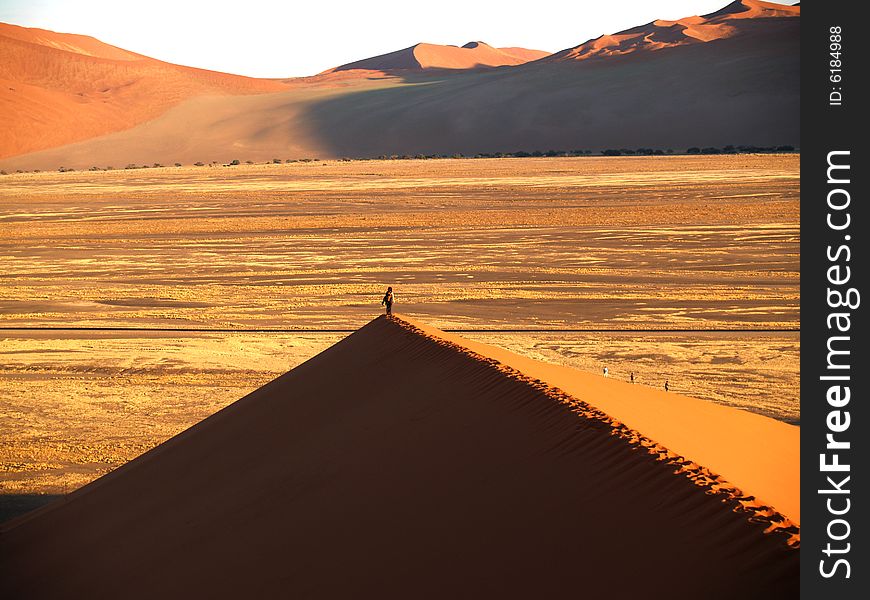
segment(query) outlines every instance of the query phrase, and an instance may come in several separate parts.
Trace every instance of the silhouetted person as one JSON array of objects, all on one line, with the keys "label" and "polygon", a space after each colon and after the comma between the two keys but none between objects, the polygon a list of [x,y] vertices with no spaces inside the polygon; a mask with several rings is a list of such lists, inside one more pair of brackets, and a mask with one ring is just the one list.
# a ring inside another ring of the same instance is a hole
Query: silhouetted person
[{"label": "silhouetted person", "polygon": [[664,388],[667,393],[669,390],[669,383],[667,379],[664,384]]},{"label": "silhouetted person", "polygon": [[609,372],[607,367],[604,367],[603,370],[603,374],[606,379],[607,377]]},{"label": "silhouetted person", "polygon": [[633,370],[630,374],[630,381],[633,385],[634,381],[634,375]]},{"label": "silhouetted person", "polygon": [[386,306],[386,315],[391,316],[392,314],[392,307],[394,300],[394,296],[392,286],[388,287],[384,297],[382,300],[382,305]]}]

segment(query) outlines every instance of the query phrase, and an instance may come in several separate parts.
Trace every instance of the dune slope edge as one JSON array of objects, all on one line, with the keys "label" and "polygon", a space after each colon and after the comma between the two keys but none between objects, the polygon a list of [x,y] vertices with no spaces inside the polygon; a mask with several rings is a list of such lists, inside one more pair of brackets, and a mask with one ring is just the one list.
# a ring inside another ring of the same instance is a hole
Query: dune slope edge
[{"label": "dune slope edge", "polygon": [[317,356],[135,460],[61,500],[0,528],[0,594],[6,598],[75,597],[105,598],[202,597],[554,597],[579,588],[586,596],[694,598],[792,598],[798,591],[798,552],[786,545],[783,533],[764,534],[769,523],[751,520],[737,499],[698,484],[640,445],[626,441],[604,417],[493,360],[424,334],[406,322],[380,317]]}]

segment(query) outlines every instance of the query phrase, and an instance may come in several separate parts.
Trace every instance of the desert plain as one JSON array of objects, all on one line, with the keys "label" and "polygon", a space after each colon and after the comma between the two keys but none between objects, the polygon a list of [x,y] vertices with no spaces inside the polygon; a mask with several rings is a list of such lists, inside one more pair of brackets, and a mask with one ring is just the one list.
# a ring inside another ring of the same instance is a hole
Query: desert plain
[{"label": "desert plain", "polygon": [[760,155],[325,161],[10,174],[0,178],[0,492],[14,504],[67,493],[130,460],[320,352],[377,316],[386,285],[396,289],[396,310],[440,328],[520,354],[597,373],[607,365],[611,377],[659,388],[666,379],[676,392],[799,424],[799,155]]}]

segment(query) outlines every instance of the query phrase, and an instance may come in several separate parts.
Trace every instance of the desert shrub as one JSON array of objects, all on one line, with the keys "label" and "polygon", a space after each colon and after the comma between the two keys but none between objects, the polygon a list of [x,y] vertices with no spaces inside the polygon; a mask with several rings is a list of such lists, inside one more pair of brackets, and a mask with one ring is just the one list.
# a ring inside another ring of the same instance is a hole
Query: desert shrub
[{"label": "desert shrub", "polygon": [[278,158],[273,158],[272,161],[273,164],[278,164],[282,163],[282,160]]},{"label": "desert shrub", "polygon": [[195,162],[194,165],[200,167],[205,166],[203,162],[197,161],[199,162]]},{"label": "desert shrub", "polygon": [[183,165],[179,162],[175,162],[174,165],[176,167],[180,167]]},{"label": "desert shrub", "polygon": [[239,160],[238,159],[234,159],[228,164],[231,166],[236,166],[241,164]]},{"label": "desert shrub", "polygon": [[249,160],[246,160],[245,163],[249,165],[254,164],[253,161]]},{"label": "desert shrub", "polygon": [[0,170],[0,175],[7,175],[8,173],[4,170]]}]

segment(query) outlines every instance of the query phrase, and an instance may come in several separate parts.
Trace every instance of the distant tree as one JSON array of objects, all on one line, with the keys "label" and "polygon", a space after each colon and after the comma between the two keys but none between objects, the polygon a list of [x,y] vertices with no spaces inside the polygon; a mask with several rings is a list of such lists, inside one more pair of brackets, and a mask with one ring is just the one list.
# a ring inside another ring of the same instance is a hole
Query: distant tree
[{"label": "distant tree", "polygon": [[231,166],[235,166],[240,165],[240,161],[238,159],[234,159],[228,164]]},{"label": "distant tree", "polygon": [[792,152],[795,150],[794,146],[788,145],[781,145],[776,148],[777,153],[778,152]]},{"label": "distant tree", "polygon": [[195,162],[194,165],[200,167],[204,166],[204,164],[205,163],[197,161],[199,162]]},{"label": "distant tree", "polygon": [[175,162],[174,165],[176,167],[180,167],[183,165],[179,162]]},{"label": "distant tree", "polygon": [[619,156],[622,154],[621,150],[617,149],[606,149],[601,151],[601,154],[605,156]]},{"label": "distant tree", "polygon": [[159,163],[154,163],[153,166],[153,168],[159,168],[163,167],[163,165]]},{"label": "distant tree", "polygon": [[686,153],[689,154],[699,154],[701,153],[701,149],[697,147],[692,147],[687,149]]},{"label": "distant tree", "polygon": [[273,164],[278,164],[282,163],[282,160],[278,158],[273,158],[272,161]]},{"label": "distant tree", "polygon": [[719,148],[713,147],[706,147],[701,150],[702,155],[703,154],[721,154],[721,150]]}]

